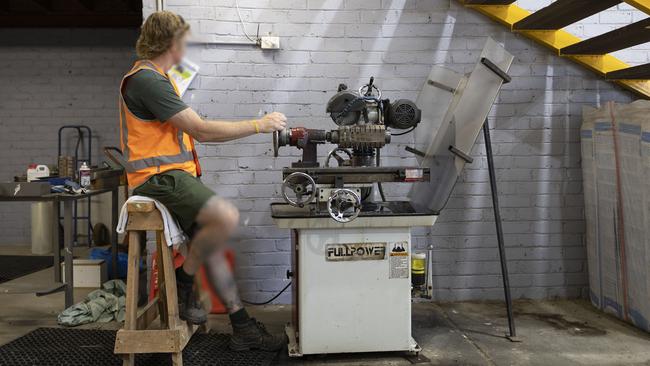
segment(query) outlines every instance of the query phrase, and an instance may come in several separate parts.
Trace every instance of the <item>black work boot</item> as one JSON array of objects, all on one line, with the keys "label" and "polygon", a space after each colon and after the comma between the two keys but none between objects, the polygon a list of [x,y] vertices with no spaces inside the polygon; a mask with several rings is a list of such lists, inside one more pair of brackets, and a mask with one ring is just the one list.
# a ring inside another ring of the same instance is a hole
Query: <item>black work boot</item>
[{"label": "black work boot", "polygon": [[192,283],[185,283],[181,281],[177,281],[177,293],[179,305],[179,315],[181,319],[196,325],[201,325],[207,322],[207,313],[201,306],[195,295],[195,292],[193,288],[194,284]]},{"label": "black work boot", "polygon": [[252,318],[248,321],[240,325],[233,324],[233,334],[230,340],[230,348],[235,351],[244,351],[253,349],[257,349],[265,351],[278,351],[285,347],[287,343],[287,338],[285,334],[279,335],[271,335],[262,323],[255,320],[255,318]]}]

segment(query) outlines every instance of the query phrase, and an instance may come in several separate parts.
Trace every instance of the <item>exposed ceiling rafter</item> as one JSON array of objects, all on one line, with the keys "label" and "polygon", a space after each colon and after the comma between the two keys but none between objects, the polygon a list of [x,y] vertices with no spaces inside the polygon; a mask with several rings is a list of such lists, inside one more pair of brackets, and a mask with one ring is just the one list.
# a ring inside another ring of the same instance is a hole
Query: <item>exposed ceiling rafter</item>
[{"label": "exposed ceiling rafter", "polygon": [[96,28],[109,27],[136,28],[142,24],[142,0],[113,0],[109,3],[96,0],[0,0],[0,28],[29,27],[77,27]]},{"label": "exposed ceiling rafter", "polygon": [[52,0],[27,0],[30,1],[36,4],[43,9],[47,11],[52,11],[53,9],[52,5]]}]

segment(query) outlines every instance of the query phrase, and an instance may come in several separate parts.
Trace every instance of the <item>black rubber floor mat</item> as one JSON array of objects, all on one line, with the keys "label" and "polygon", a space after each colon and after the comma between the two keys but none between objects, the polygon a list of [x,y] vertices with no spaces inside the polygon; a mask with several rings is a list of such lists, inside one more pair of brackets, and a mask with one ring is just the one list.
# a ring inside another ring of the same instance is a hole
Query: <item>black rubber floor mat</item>
[{"label": "black rubber floor mat", "polygon": [[[40,328],[5,345],[0,348],[0,366],[122,366],[121,358],[113,354],[116,331],[55,328]],[[277,353],[260,351],[232,352],[228,347],[229,334],[196,334],[190,341],[183,353],[184,366],[267,366],[275,364]],[[146,354],[136,356],[136,365],[141,366],[162,366],[171,365],[171,357],[167,354]]]},{"label": "black rubber floor mat", "polygon": [[50,267],[53,265],[53,257],[49,256],[16,256],[12,255],[6,256],[0,256],[0,283],[6,282]]}]

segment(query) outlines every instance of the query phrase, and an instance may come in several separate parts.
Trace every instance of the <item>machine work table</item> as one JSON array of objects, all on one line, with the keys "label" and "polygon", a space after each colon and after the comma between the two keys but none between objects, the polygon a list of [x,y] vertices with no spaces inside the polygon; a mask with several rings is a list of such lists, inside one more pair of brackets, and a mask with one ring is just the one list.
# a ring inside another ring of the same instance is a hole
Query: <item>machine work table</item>
[{"label": "machine work table", "polygon": [[[118,217],[118,187],[113,188],[90,190],[83,194],[51,193],[38,196],[0,196],[0,202],[52,202],[53,217],[52,234],[52,241],[54,276],[54,284],[47,288],[36,291],[36,296],[44,296],[63,291],[65,292],[65,308],[72,306],[74,302],[73,271],[73,250],[74,246],[73,229],[73,205],[76,201],[111,192],[111,266],[113,275],[117,273],[117,236],[116,229]],[[65,273],[65,282],[63,282],[61,270],[61,248],[59,244],[59,221],[61,204],[63,204],[64,255]]]}]

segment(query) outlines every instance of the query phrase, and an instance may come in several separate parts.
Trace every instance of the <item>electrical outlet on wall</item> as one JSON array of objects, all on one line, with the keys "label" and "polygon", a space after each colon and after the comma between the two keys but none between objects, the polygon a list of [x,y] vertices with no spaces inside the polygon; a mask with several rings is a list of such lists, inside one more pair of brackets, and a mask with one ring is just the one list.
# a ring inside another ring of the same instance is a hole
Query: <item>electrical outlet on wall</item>
[{"label": "electrical outlet on wall", "polygon": [[262,36],[260,39],[260,47],[263,49],[280,49],[280,37],[276,36]]}]

